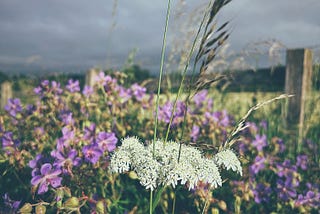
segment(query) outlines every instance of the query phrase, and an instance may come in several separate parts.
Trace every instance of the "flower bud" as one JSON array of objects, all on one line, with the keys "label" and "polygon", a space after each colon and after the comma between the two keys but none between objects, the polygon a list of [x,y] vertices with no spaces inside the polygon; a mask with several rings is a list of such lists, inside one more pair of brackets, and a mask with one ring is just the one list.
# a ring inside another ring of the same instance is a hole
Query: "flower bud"
[{"label": "flower bud", "polygon": [[218,202],[219,207],[224,211],[228,210],[227,209],[227,203],[226,205],[225,201],[222,201],[222,200]]},{"label": "flower bud", "polygon": [[21,209],[18,211],[23,214],[27,214],[32,212],[32,205],[29,203],[25,203]]},{"label": "flower bud", "polygon": [[37,206],[36,207],[36,214],[45,214],[46,212],[46,207],[43,205],[39,205]]},{"label": "flower bud", "polygon": [[69,198],[64,204],[64,207],[67,208],[77,208],[79,206],[79,202],[78,198],[74,197]]},{"label": "flower bud", "polygon": [[212,208],[211,211],[212,214],[219,214],[219,209],[215,208]]},{"label": "flower bud", "polygon": [[129,173],[129,177],[134,180],[137,179],[138,179],[138,178],[137,174],[133,171],[130,171]]}]

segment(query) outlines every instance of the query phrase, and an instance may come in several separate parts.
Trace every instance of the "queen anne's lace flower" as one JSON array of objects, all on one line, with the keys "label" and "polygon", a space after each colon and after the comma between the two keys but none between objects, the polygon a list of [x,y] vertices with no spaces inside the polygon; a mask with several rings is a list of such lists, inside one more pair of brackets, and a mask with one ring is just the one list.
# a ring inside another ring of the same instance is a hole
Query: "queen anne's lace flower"
[{"label": "queen anne's lace flower", "polygon": [[218,166],[220,166],[224,167],[228,170],[231,169],[236,172],[238,172],[242,177],[242,169],[241,164],[239,160],[233,151],[229,149],[226,149],[220,152],[215,155],[214,160]]},{"label": "queen anne's lace flower", "polygon": [[[127,172],[131,170],[135,171],[140,182],[145,187],[152,190],[161,185],[171,185],[174,187],[179,183],[188,185],[189,190],[195,188],[200,180],[201,181],[210,184],[215,188],[222,185],[222,181],[217,164],[224,165],[227,169],[231,169],[235,171],[241,172],[240,162],[234,154],[229,157],[229,159],[225,159],[224,153],[217,155],[214,160],[203,157],[203,156],[199,150],[193,147],[173,142],[167,142],[165,145],[160,139],[153,144],[145,146],[136,137],[130,137],[122,140],[122,144],[111,158],[110,168],[112,172],[120,173]],[[235,163],[240,163],[234,165],[227,163],[232,160]],[[155,150],[153,155],[153,145]]]}]

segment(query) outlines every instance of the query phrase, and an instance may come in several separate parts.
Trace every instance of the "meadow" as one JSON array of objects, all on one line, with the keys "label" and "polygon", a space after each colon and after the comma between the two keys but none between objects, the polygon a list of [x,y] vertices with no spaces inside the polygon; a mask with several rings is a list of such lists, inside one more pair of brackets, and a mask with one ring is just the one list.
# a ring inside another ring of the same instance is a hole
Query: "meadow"
[{"label": "meadow", "polygon": [[[280,92],[228,92],[215,87],[212,83],[219,83],[218,79],[207,79],[208,65],[215,60],[216,52],[228,37],[227,22],[217,28],[213,21],[217,12],[231,0],[211,1],[206,9],[197,34],[190,48],[185,67],[181,72],[180,85],[172,92],[170,87],[161,90],[167,27],[165,31],[157,90],[148,90],[143,82],[139,82],[127,72],[98,71],[92,85],[86,85],[83,80],[75,77],[68,79],[43,78],[35,81],[27,78],[14,80],[14,95],[0,112],[0,137],[2,145],[0,151],[0,213],[198,213],[318,213],[320,202],[319,158],[320,96],[319,91],[313,90],[307,100],[303,136],[298,136],[297,127],[284,121],[287,100],[291,97]],[[191,79],[185,80],[191,59],[195,53]],[[169,0],[166,27],[168,23],[170,1]],[[199,76],[192,73],[199,69]]]}]

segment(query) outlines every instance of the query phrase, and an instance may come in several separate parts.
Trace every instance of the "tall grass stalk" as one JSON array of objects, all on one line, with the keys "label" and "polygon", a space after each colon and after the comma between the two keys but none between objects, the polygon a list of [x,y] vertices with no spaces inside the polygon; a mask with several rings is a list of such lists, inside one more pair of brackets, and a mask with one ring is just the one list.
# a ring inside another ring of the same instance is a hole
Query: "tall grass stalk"
[{"label": "tall grass stalk", "polygon": [[[158,118],[159,108],[159,104],[160,94],[161,84],[163,73],[164,60],[166,45],[166,40],[168,28],[168,26],[170,14],[171,0],[168,0],[166,18],[164,31],[163,38],[161,54],[160,70],[159,75],[158,85],[156,102],[156,106],[155,123],[154,129],[153,146],[153,158],[155,155],[155,144],[157,137]],[[149,203],[150,203],[149,209],[149,213],[152,214],[155,205],[153,205],[153,192],[151,189],[150,194],[150,199]]]},{"label": "tall grass stalk", "polygon": [[[174,101],[172,112],[169,123],[167,129],[164,142],[165,143],[167,142],[170,131],[170,129],[173,119],[177,102],[182,93],[183,85],[187,72],[190,62],[192,56],[201,31],[204,23],[210,11],[212,3],[212,0],[211,0],[208,5],[205,13],[199,27],[190,49],[186,63],[182,74],[182,79],[181,79],[178,91]],[[194,68],[195,70],[195,65]]]}]

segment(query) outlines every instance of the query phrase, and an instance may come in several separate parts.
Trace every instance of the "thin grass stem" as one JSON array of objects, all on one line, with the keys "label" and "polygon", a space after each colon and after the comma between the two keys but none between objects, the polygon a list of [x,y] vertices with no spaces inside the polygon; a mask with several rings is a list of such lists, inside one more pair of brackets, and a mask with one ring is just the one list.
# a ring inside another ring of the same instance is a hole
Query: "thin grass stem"
[{"label": "thin grass stem", "polygon": [[[163,73],[164,58],[165,54],[166,44],[166,39],[167,35],[170,12],[171,0],[168,0],[166,17],[164,33],[163,34],[163,38],[161,54],[160,70],[159,75],[158,85],[156,102],[156,106],[155,123],[154,130],[153,145],[153,149],[152,153],[153,155],[153,159],[155,156],[155,144],[157,137],[158,118],[159,106],[159,102],[160,94],[161,84]],[[150,203],[149,209],[149,213],[152,214],[154,209],[153,204],[153,192],[151,189],[150,194],[149,204]]]}]

